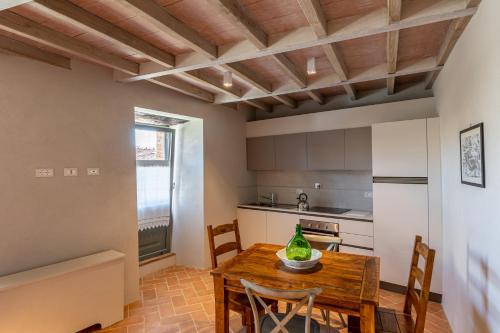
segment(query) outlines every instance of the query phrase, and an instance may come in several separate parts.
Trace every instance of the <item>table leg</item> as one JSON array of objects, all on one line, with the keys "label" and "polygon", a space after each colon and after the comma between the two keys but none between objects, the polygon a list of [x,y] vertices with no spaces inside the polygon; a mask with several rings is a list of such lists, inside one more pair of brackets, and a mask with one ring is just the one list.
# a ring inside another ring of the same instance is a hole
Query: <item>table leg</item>
[{"label": "table leg", "polygon": [[360,332],[363,333],[375,333],[375,306],[372,304],[363,304],[361,305],[360,314]]},{"label": "table leg", "polygon": [[214,276],[214,285],[215,307],[215,316],[216,326],[215,333],[229,333],[229,315],[228,298],[228,294],[224,287],[224,278]]}]

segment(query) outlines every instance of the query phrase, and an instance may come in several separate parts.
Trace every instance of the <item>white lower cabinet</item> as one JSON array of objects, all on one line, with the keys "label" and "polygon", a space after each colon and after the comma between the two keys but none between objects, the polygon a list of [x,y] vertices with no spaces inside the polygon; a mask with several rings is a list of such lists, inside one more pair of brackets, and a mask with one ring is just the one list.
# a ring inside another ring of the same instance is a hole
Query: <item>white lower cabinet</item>
[{"label": "white lower cabinet", "polygon": [[249,209],[237,209],[237,215],[239,228],[241,241],[243,249],[246,249],[256,243],[267,243],[266,231],[267,219],[266,215],[267,215],[266,211],[253,210]]},{"label": "white lower cabinet", "polygon": [[295,233],[295,228],[298,223],[299,225],[299,215],[293,214],[281,213],[267,212],[267,242],[273,244],[282,245],[286,245]]}]

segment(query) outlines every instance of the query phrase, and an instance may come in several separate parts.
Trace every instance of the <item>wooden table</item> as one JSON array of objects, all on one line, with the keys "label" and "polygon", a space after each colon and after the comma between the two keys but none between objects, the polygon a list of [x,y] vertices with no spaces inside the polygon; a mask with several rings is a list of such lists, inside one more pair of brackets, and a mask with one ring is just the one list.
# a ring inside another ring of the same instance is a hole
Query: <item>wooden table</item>
[{"label": "wooden table", "polygon": [[347,314],[349,318],[349,331],[358,331],[364,333],[375,333],[375,310],[378,305],[379,293],[379,258],[375,257],[338,253],[324,252],[319,265],[311,271],[302,273],[295,273],[284,267],[275,253],[284,246],[265,244],[257,244],[216,268],[211,273],[214,279],[216,322],[216,333],[228,333],[229,327],[228,291],[244,293],[244,289],[240,283],[241,278],[257,283],[266,287],[291,290],[318,287],[322,288],[322,293],[316,298],[315,307]]}]

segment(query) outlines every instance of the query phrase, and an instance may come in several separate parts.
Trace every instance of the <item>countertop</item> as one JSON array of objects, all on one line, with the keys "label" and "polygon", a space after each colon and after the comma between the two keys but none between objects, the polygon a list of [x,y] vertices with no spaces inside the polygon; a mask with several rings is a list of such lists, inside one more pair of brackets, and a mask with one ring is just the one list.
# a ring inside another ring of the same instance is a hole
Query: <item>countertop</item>
[{"label": "countertop", "polygon": [[254,209],[252,210],[272,211],[281,212],[293,214],[306,215],[321,217],[327,217],[338,218],[342,219],[364,221],[369,222],[373,222],[373,213],[369,211],[351,210],[345,213],[341,214],[333,214],[315,211],[313,206],[309,211],[299,211],[296,205],[284,204],[279,204],[276,206],[270,206],[254,204],[239,204],[237,208]]}]

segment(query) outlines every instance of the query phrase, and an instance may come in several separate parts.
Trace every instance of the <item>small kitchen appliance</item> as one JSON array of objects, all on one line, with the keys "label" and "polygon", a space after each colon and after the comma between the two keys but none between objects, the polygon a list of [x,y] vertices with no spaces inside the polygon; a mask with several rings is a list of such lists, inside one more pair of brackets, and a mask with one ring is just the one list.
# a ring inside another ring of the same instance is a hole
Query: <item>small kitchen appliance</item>
[{"label": "small kitchen appliance", "polygon": [[302,193],[296,198],[299,200],[297,206],[299,211],[308,211],[310,207],[309,208],[309,204],[307,201],[308,197],[306,193]]}]

